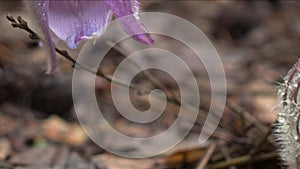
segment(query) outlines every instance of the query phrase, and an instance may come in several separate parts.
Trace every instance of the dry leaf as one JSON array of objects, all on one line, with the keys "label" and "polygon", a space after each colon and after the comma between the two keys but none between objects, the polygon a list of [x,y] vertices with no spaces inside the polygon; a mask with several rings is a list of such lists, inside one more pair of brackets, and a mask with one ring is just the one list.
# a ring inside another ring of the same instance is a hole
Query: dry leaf
[{"label": "dry leaf", "polygon": [[42,128],[44,132],[43,135],[49,139],[52,140],[66,143],[75,146],[79,146],[83,144],[87,140],[87,136],[79,124],[77,124],[69,123],[65,121],[57,116],[52,116],[46,120],[42,125]]}]

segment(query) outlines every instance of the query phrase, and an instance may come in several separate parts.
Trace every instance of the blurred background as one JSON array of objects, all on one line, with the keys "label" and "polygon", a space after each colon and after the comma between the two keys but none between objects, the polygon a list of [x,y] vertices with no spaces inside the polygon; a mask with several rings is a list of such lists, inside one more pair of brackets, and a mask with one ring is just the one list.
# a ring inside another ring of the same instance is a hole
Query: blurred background
[{"label": "blurred background", "polygon": [[[218,129],[207,144],[198,145],[188,139],[197,138],[209,106],[210,90],[208,78],[204,68],[201,64],[195,73],[201,95],[201,112],[205,115],[198,119],[189,136],[179,145],[171,151],[154,158],[139,160],[126,159],[109,154],[92,142],[80,127],[73,109],[72,92],[72,64],[60,56],[58,70],[52,75],[45,75],[46,67],[47,50],[40,48],[39,43],[28,38],[28,34],[24,30],[13,29],[5,15],[22,16],[33,30],[38,30],[37,26],[29,13],[30,9],[23,1],[14,1],[0,1],[0,124],[0,167],[23,168],[33,168],[37,166],[69,168],[84,168],[201,168],[202,164],[208,168],[248,168],[280,168],[281,161],[277,157],[275,141],[269,133],[276,119],[277,113],[276,107],[277,103],[276,95],[278,83],[283,82],[282,78],[297,60],[300,50],[300,3],[296,1],[162,1],[142,0],[142,10],[149,12],[164,12],[184,18],[192,23],[202,30],[213,44],[220,56],[224,66],[227,80],[227,102],[221,122]],[[169,105],[162,119],[150,125],[138,127],[119,116],[117,110],[113,107],[110,92],[110,83],[104,79],[98,78],[96,82],[96,92],[98,99],[106,101],[98,104],[103,108],[106,117],[116,129],[133,136],[149,136],[166,129],[173,120],[178,108],[174,105]],[[115,68],[124,58],[122,51],[131,51],[123,44],[111,49],[99,70],[107,74],[112,74]],[[164,37],[156,37],[156,46],[178,52],[187,57],[193,54],[175,41]],[[178,89],[173,80],[162,73],[152,70],[148,71],[157,78],[167,90],[177,94]],[[149,105],[146,97],[132,94],[132,102],[139,110],[147,109]],[[154,84],[141,74],[132,82],[144,88],[155,88]],[[74,51],[68,50],[71,55],[76,58],[80,49]],[[67,50],[64,43],[59,42],[58,47]],[[130,145],[124,144],[124,151],[130,149]]]}]

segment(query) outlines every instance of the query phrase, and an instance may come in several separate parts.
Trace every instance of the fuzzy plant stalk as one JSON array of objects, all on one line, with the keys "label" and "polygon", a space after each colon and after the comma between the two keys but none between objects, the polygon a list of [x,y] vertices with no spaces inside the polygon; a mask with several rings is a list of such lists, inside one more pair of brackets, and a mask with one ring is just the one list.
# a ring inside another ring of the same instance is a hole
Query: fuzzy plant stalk
[{"label": "fuzzy plant stalk", "polygon": [[288,169],[296,169],[300,168],[300,94],[299,90],[300,84],[300,60],[298,60],[296,64],[290,69],[287,75],[284,79],[284,83],[281,84],[278,91],[279,109],[277,120],[275,124],[274,131],[274,135],[278,143],[278,148],[279,154],[284,166],[287,166]]}]

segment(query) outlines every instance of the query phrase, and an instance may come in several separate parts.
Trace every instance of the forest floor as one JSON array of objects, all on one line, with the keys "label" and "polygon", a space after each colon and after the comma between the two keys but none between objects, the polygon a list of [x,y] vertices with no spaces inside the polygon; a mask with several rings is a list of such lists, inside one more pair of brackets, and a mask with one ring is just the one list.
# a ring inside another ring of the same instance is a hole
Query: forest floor
[{"label": "forest floor", "polygon": [[[63,169],[103,169],[107,168],[116,169],[192,168],[228,168],[232,169],[281,168],[281,162],[278,158],[276,144],[270,132],[277,116],[277,88],[288,71],[299,58],[300,48],[300,2],[262,1],[162,1],[158,0],[152,1],[142,0],[142,10],[149,12],[165,12],[185,19],[197,26],[209,39],[216,49],[222,61],[226,75],[227,87],[227,99],[223,115],[218,128],[206,144],[194,143],[203,125],[203,117],[199,117],[189,134],[181,143],[171,150],[151,158],[135,159],[121,157],[110,153],[103,149],[90,139],[80,124],[74,109],[72,95],[72,82],[73,64],[59,55],[58,70],[53,74],[45,75],[47,53],[37,42],[29,39],[27,32],[17,29],[13,29],[6,18],[7,14],[15,17],[20,16],[25,19],[33,30],[37,30],[28,14],[20,1],[0,1],[0,104],[0,168],[32,169],[36,168]],[[96,87],[95,91],[99,104],[103,109],[106,118],[110,120],[111,125],[118,130],[132,136],[151,136],[164,130],[174,121],[174,115],[178,110],[178,104],[168,104],[164,115],[154,123],[144,126],[133,124],[121,117],[113,104],[110,91],[111,83],[100,77],[96,81]],[[200,64],[194,71],[201,96],[201,105],[200,112],[207,113],[210,105],[210,91],[209,79],[204,67]],[[120,62],[124,59],[124,52],[133,49],[123,44],[111,49],[101,67],[101,71],[111,75]],[[154,46],[176,52],[183,57],[189,57],[193,54],[173,40],[155,35],[156,39]],[[148,72],[154,76],[161,86],[171,93],[178,94],[178,88],[172,79],[154,70]],[[155,84],[148,77],[141,74],[132,81],[142,88],[155,88]],[[132,103],[137,107],[145,110],[150,107],[146,96],[132,96]],[[133,147],[127,143],[123,143],[117,146],[125,152]],[[76,58],[79,50],[68,50],[70,55]],[[102,138],[110,138],[109,132],[103,132]],[[63,49],[67,48],[63,43],[59,43],[59,48]],[[182,32],[187,35],[191,32]]]}]

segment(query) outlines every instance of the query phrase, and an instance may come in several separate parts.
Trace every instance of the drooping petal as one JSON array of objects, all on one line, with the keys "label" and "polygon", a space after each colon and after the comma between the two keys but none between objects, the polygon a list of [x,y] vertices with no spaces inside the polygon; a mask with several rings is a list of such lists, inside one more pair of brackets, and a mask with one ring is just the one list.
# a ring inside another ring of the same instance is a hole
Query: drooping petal
[{"label": "drooping petal", "polygon": [[51,35],[51,31],[49,27],[48,19],[49,1],[47,0],[37,0],[33,2],[33,7],[40,25],[45,37],[47,44],[45,44],[49,47],[50,53],[50,57],[48,63],[48,69],[46,73],[53,73],[56,68],[57,64],[55,46],[52,40]]},{"label": "drooping petal", "polygon": [[127,17],[119,20],[121,25],[126,33],[133,37],[134,39],[147,44],[152,44],[154,41],[151,37],[147,32],[146,28],[143,25],[138,14],[139,7],[139,3],[138,0],[104,0],[108,5],[110,9],[111,10],[112,10],[114,14],[117,19],[125,16],[129,16]]},{"label": "drooping petal", "polygon": [[94,35],[99,36],[105,27],[105,26],[111,19],[108,6],[103,1],[87,0],[49,0],[49,12],[48,10],[49,17],[49,25],[51,29],[56,35],[56,36],[65,41],[66,41],[68,46],[73,49],[76,48],[79,41],[84,40]]}]

